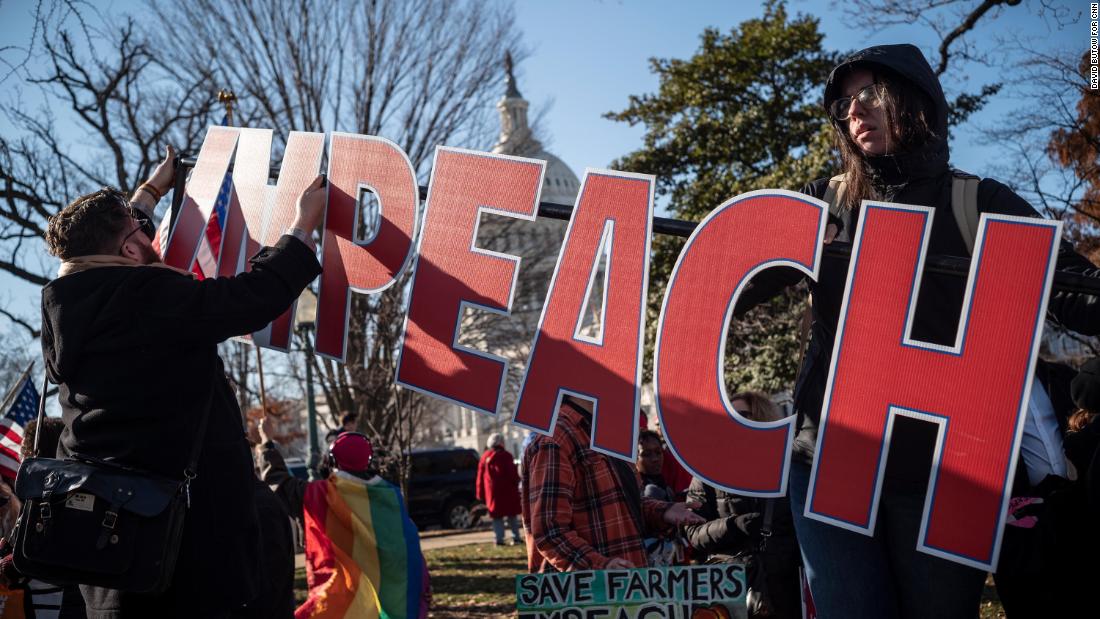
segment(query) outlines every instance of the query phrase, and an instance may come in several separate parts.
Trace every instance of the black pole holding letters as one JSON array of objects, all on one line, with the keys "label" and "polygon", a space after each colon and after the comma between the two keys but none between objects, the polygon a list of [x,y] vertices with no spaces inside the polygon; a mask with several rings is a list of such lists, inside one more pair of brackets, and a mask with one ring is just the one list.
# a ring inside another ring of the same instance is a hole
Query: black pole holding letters
[{"label": "black pole holding letters", "polygon": [[[1100,279],[1057,270],[1054,275],[1053,290],[1058,291],[1100,295]],[[962,257],[941,255],[927,255],[925,259],[925,271],[934,273],[965,277],[969,275],[970,259]],[[662,217],[654,217],[653,232],[685,238],[689,237],[698,225],[694,222]],[[176,187],[172,203],[172,217],[176,217],[182,201],[184,170],[194,167],[197,158],[180,156],[178,160],[176,174]],[[541,201],[538,207],[537,215],[541,217],[568,221],[572,215],[573,206]],[[823,258],[848,261],[851,256],[851,243],[835,241],[824,247]],[[269,171],[269,179],[278,178],[279,167],[274,165]],[[419,186],[419,192],[421,201],[427,198],[427,187]],[[228,169],[232,171],[232,163]]]},{"label": "black pole holding letters", "polygon": [[[163,215],[170,218],[170,231],[176,223],[183,197],[185,185],[187,178],[187,171],[195,166],[195,158],[186,158],[181,154],[177,154],[174,164],[175,169],[172,198],[168,212]],[[163,239],[161,243],[166,243],[168,239]]]}]

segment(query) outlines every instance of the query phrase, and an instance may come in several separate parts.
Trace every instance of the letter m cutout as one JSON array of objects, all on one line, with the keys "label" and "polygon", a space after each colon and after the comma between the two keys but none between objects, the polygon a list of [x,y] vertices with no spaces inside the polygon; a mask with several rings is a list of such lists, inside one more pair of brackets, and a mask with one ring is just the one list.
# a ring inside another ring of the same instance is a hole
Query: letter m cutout
[{"label": "letter m cutout", "polygon": [[937,424],[938,436],[917,545],[920,551],[987,571],[996,565],[1003,528],[1061,230],[1061,222],[982,214],[955,346],[940,346],[910,339],[933,213],[928,207],[866,202],[856,235],[822,416],[805,516],[873,536],[893,424],[898,414]]}]

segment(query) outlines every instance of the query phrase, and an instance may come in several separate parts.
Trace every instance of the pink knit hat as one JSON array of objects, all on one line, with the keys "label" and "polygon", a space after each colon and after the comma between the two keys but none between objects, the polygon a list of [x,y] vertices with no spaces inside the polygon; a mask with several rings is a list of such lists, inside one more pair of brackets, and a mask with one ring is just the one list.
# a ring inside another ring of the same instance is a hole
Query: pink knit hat
[{"label": "pink knit hat", "polygon": [[371,442],[365,435],[355,432],[344,432],[335,439],[330,447],[329,451],[335,463],[336,468],[347,472],[356,473],[369,469],[373,453],[373,448]]}]

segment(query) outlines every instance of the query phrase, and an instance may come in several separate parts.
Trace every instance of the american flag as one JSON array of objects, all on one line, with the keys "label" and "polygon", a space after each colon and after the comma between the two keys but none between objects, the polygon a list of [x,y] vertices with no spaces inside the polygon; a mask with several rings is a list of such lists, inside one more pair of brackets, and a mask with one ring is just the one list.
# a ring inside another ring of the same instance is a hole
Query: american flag
[{"label": "american flag", "polygon": [[[232,174],[227,172],[215,201],[212,214],[206,228],[204,238],[199,247],[195,262],[192,266],[192,272],[200,279],[207,277],[216,277],[218,260],[220,254],[221,240],[227,218],[226,214],[232,194]],[[169,209],[163,216],[153,243],[154,250],[163,258],[167,247],[167,243],[171,230],[171,222],[172,214]],[[229,124],[228,117],[224,117],[220,124],[224,126]]]},{"label": "american flag", "polygon": [[39,403],[39,395],[31,379],[30,367],[13,391],[14,396],[0,421],[0,475],[14,479],[17,474],[21,460],[20,455],[25,426],[36,417]]}]

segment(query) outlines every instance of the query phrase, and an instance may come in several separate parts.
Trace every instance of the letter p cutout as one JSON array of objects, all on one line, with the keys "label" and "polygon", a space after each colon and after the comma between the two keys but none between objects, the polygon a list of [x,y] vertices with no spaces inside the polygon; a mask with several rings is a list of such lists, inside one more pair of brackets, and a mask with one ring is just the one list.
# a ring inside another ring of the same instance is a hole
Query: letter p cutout
[{"label": "letter p cutout", "polygon": [[805,516],[868,535],[873,535],[889,443],[897,414],[938,424],[938,434],[929,487],[917,543],[920,551],[987,571],[995,568],[1018,451],[1061,230],[1060,221],[982,214],[955,347],[916,342],[910,338],[933,212],[927,207],[866,202],[856,235],[822,416]]}]

